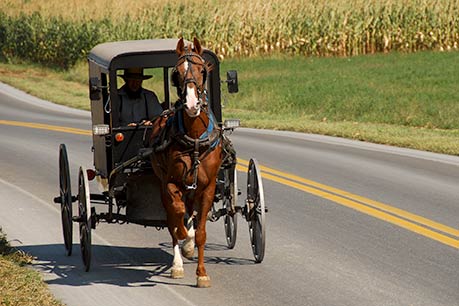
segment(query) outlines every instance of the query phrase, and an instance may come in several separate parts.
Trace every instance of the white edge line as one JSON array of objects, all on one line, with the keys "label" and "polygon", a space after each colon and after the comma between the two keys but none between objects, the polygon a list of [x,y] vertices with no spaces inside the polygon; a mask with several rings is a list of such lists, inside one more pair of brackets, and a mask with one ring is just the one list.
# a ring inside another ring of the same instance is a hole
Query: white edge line
[{"label": "white edge line", "polygon": [[282,131],[261,129],[245,128],[239,128],[234,133],[236,136],[238,131],[243,132],[240,134],[249,133],[282,137],[287,137],[304,141],[308,141],[355,148],[369,151],[385,153],[402,156],[415,158],[459,166],[459,157],[454,155],[450,155],[418,150],[414,149],[386,145],[338,137],[316,134],[304,133],[288,131]]},{"label": "white edge line", "polygon": [[90,112],[82,110],[69,107],[64,105],[56,104],[46,100],[41,99],[37,97],[31,95],[23,91],[4,83],[0,82],[0,92],[13,98],[21,101],[25,103],[40,107],[49,110],[53,111],[57,111],[70,114],[78,115],[86,117],[90,117]]}]

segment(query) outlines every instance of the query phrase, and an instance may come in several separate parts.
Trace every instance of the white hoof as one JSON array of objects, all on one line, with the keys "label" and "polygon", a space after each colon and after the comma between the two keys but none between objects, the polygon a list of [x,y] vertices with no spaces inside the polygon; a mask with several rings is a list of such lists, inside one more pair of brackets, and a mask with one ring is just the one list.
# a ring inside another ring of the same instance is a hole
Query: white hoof
[{"label": "white hoof", "polygon": [[200,288],[207,288],[211,287],[211,283],[210,278],[209,276],[198,276],[197,279],[197,287]]},{"label": "white hoof", "polygon": [[179,279],[184,278],[184,269],[182,268],[174,268],[174,266],[171,270],[171,278],[175,279]]}]

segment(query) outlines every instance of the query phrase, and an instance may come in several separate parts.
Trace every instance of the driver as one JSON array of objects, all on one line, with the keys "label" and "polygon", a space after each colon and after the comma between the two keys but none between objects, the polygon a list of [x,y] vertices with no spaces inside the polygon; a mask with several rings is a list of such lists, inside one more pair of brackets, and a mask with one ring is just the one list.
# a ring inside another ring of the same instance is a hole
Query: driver
[{"label": "driver", "polygon": [[163,109],[155,93],[142,87],[142,81],[153,77],[150,75],[144,75],[143,68],[128,68],[124,70],[124,75],[118,75],[124,79],[125,83],[118,91],[120,106],[120,126],[152,125],[151,119],[156,116],[162,113]]}]

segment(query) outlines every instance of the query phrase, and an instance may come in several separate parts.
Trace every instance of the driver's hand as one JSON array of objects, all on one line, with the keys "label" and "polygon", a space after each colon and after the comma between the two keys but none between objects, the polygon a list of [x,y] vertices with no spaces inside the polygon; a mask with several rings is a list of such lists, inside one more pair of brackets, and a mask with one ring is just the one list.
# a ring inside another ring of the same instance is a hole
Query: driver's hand
[{"label": "driver's hand", "polygon": [[129,123],[128,126],[132,127],[145,125],[146,126],[151,126],[152,124],[153,123],[149,120],[143,120],[142,122],[138,123]]}]

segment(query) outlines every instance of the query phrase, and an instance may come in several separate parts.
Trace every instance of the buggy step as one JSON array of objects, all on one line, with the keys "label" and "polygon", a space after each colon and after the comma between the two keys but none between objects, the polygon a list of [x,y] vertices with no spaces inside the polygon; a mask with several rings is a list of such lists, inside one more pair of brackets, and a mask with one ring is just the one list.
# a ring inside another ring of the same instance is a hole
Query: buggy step
[{"label": "buggy step", "polygon": [[90,194],[90,199],[92,203],[99,204],[107,204],[108,202],[108,197],[103,194]]},{"label": "buggy step", "polygon": [[90,197],[91,200],[105,201],[106,197],[104,194],[92,194],[91,192]]},{"label": "buggy step", "polygon": [[73,222],[77,222],[79,223],[85,221],[84,218],[83,218],[80,216],[73,216],[72,219]]},{"label": "buggy step", "polygon": [[[54,203],[58,204],[62,204],[62,201],[60,196],[58,196],[54,198],[53,201]],[[77,201],[77,197],[76,196],[72,196],[71,199],[72,203],[76,201]]]}]

